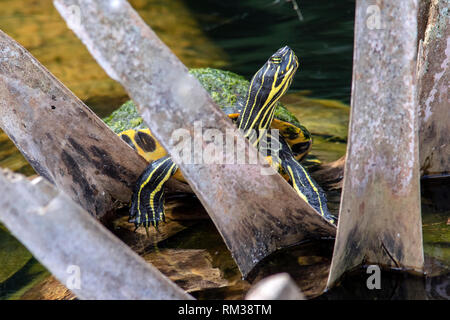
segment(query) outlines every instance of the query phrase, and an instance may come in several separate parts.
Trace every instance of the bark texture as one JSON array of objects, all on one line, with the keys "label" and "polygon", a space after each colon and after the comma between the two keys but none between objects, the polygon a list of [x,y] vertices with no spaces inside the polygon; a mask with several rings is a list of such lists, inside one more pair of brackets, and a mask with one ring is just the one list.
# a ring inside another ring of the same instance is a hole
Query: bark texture
[{"label": "bark texture", "polygon": [[450,175],[450,103],[448,95],[449,89],[450,40],[449,0],[431,0],[428,11],[422,17],[423,21],[422,25],[426,26],[422,40],[419,44],[417,83],[419,111],[419,130],[420,144],[419,142],[421,174],[429,176],[438,175]]},{"label": "bark texture", "polygon": [[146,166],[146,162],[113,132],[93,112],[22,47],[0,30],[0,126],[8,135],[28,161],[38,173],[68,195],[90,213],[100,218],[114,208],[114,202],[118,200],[127,203],[131,197],[131,190],[137,178]]},{"label": "bark texture", "polygon": [[417,1],[378,0],[370,3],[361,0],[356,3],[354,62],[349,137],[338,228],[328,286],[332,286],[344,272],[364,263],[377,264],[392,268],[423,270],[423,256],[419,183],[418,122],[415,85],[417,26]]}]

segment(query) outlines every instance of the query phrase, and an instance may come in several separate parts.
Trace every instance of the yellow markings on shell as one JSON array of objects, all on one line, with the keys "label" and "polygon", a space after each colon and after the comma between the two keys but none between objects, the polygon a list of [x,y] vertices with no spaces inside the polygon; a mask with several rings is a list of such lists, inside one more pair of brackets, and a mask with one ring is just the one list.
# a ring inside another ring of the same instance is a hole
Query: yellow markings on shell
[{"label": "yellow markings on shell", "polygon": [[[167,152],[152,134],[149,128],[146,129],[135,130],[133,129],[126,130],[120,133],[119,135],[125,135],[129,137],[130,138],[138,153],[141,156],[148,162],[154,161],[159,159],[167,155],[168,154]],[[145,133],[149,135],[154,139],[155,143],[155,150],[151,152],[147,152],[142,149],[136,142],[135,137],[138,131],[144,132]]]},{"label": "yellow markings on shell", "polygon": [[[286,141],[290,147],[300,143],[308,142],[312,140],[312,138],[306,138],[304,132],[298,127],[292,124],[275,118],[271,124],[271,129],[278,129],[281,135]],[[309,148],[303,153],[296,155],[295,158],[297,161],[310,151],[312,143]],[[288,130],[290,131],[292,130],[296,134],[295,138],[291,139]]]},{"label": "yellow markings on shell", "polygon": [[[290,176],[281,168],[279,169],[279,173],[288,183],[290,179]],[[279,166],[281,167],[281,165]]]},{"label": "yellow markings on shell", "polygon": [[228,117],[231,119],[235,119],[239,117],[240,113],[231,113],[227,115],[229,116]]},{"label": "yellow markings on shell", "polygon": [[[311,138],[306,138],[303,131],[298,127],[290,123],[286,122],[276,119],[274,119],[271,125],[272,128],[277,129],[278,129],[281,134],[288,142],[290,146],[291,146],[298,143],[307,142],[311,140]],[[288,130],[293,130],[296,134],[297,135],[294,139],[290,139],[288,133],[284,134]]]},{"label": "yellow markings on shell", "polygon": [[[147,162],[152,162],[164,157],[164,156],[168,155],[167,151],[160,145],[156,138],[152,134],[149,128],[137,130],[131,129],[123,131],[118,135],[126,135],[131,140],[139,155],[143,157]],[[151,152],[146,152],[136,143],[135,136],[139,130],[149,135],[154,139],[156,147],[155,146],[155,151]],[[182,182],[187,183],[187,182],[179,169],[178,169],[172,177],[177,180]],[[240,114],[236,114],[236,118],[237,116]]]}]

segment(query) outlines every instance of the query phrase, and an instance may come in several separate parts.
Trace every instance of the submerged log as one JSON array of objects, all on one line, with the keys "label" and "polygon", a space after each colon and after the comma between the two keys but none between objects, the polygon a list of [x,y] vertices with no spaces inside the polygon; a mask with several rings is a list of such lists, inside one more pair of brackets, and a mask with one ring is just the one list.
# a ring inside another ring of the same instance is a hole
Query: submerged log
[{"label": "submerged log", "polygon": [[[421,216],[419,183],[418,128],[415,81],[417,25],[417,1],[378,0],[372,3],[357,1],[356,9],[354,61],[351,113],[348,144],[338,228],[328,285],[333,285],[343,273],[363,263],[381,265],[392,268],[409,269],[421,272],[424,264],[422,241]],[[379,11],[368,9],[369,5],[376,6]],[[370,12],[380,16],[370,18]]]},{"label": "submerged log", "polygon": [[8,135],[35,170],[42,176],[62,190],[91,214],[100,217],[112,210],[116,199],[128,203],[131,196],[132,187],[140,174],[146,168],[146,162],[113,132],[81,101],[20,45],[0,30],[0,126]]},{"label": "submerged log", "polygon": [[423,38],[419,45],[419,50],[417,76],[417,83],[419,111],[419,141],[421,174],[426,176],[441,175],[450,175],[450,104],[448,95],[449,89],[450,40],[449,14],[448,9],[448,1],[442,0],[432,0],[424,17],[426,27]]},{"label": "submerged log", "polygon": [[[183,128],[194,138],[195,123],[200,123],[206,129],[218,129],[224,136],[227,129],[239,145],[245,145],[246,158],[256,159],[257,151],[238,133],[236,128],[223,114],[197,80],[188,74],[188,70],[143,21],[125,0],[112,1],[54,0],[55,6],[71,28],[80,38],[94,57],[110,76],[122,84],[139,107],[139,112],[156,137],[172,156],[176,153],[176,141],[172,140],[173,131]],[[211,217],[225,241],[244,276],[262,259],[279,248],[291,245],[307,238],[329,237],[335,235],[335,227],[298,196],[288,183],[273,171],[267,175],[261,174],[269,169],[261,164],[223,164],[223,158],[213,164],[198,163],[192,164],[176,161],[183,174]],[[202,140],[199,149],[200,153],[215,142]],[[78,20],[73,17],[74,11],[79,13]],[[227,150],[223,142],[222,149]],[[234,154],[228,155],[236,159]]]},{"label": "submerged log", "polygon": [[[56,278],[82,299],[193,299],[162,274],[154,267],[147,263],[126,245],[112,234],[94,218],[62,192],[57,191],[52,185],[40,177],[30,182],[22,176],[0,169],[0,208],[0,220]],[[16,201],[19,194],[21,201]]]},{"label": "submerged log", "polygon": [[321,186],[326,190],[342,189],[342,180],[344,175],[345,155],[337,160],[329,163],[322,164],[314,171],[311,174],[316,181],[319,181]]}]

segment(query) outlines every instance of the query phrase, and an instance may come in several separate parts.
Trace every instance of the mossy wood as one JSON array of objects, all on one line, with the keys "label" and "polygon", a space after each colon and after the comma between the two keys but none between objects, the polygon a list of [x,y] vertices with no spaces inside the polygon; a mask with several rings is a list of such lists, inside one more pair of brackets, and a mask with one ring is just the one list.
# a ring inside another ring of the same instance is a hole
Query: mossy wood
[{"label": "mossy wood", "polygon": [[[147,299],[192,299],[192,297],[177,286],[153,266],[146,262],[115,236],[86,211],[68,197],[41,177],[30,181],[21,175],[0,169],[0,208],[0,220],[57,279],[82,299],[125,299],[130,300]],[[17,194],[22,198],[17,202]]]},{"label": "mossy wood", "polygon": [[115,134],[84,104],[21,46],[0,30],[0,125],[37,172],[66,193],[90,213],[99,217],[112,210],[116,199],[126,203],[129,201],[133,184],[146,166],[146,162]]},{"label": "mossy wood", "polygon": [[[420,197],[419,183],[418,124],[415,94],[415,80],[417,25],[417,1],[402,2],[391,0],[378,0],[372,3],[357,0],[356,11],[352,103],[347,154],[337,235],[329,278],[328,286],[333,285],[343,273],[362,264],[376,264],[392,268],[422,271],[424,262],[422,240]],[[375,21],[368,22],[368,5],[375,5],[381,8],[379,26]]]},{"label": "mossy wood", "polygon": [[448,94],[449,90],[450,36],[449,9],[447,0],[432,0],[427,11],[429,13],[423,17],[422,24],[426,26],[423,39],[420,38],[417,74],[417,83],[419,111],[419,136],[420,162],[422,175],[433,176],[450,175],[450,106]]},{"label": "mossy wood", "polygon": [[[256,159],[257,152],[240,134],[232,123],[214,103],[209,95],[196,79],[188,73],[187,69],[142,20],[126,1],[98,1],[54,0],[55,6],[72,29],[81,39],[91,53],[110,76],[121,83],[138,106],[141,115],[160,143],[173,155],[175,142],[171,140],[173,130],[184,128],[194,137],[194,122],[201,121],[204,129],[217,129],[225,133],[227,129],[239,143],[246,146],[245,151],[246,156]],[[194,164],[178,163],[184,176],[208,212],[228,246],[243,275],[247,275],[252,268],[262,259],[279,248],[291,245],[307,238],[329,237],[334,235],[335,227],[324,219],[312,207],[302,200],[282,177],[276,174],[262,175],[262,171],[268,172],[262,162],[258,164]],[[74,23],[72,16],[72,6],[80,7],[81,23]],[[205,149],[211,142],[203,140],[200,149]]]}]

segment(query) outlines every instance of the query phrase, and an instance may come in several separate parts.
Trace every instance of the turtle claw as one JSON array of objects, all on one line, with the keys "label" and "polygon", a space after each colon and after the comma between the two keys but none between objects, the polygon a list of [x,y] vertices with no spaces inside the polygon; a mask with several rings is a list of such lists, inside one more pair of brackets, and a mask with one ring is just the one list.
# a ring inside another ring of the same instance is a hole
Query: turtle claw
[{"label": "turtle claw", "polygon": [[164,201],[165,197],[164,190],[164,186],[171,176],[176,172],[177,168],[176,164],[172,161],[170,157],[166,156],[155,161],[149,164],[139,178],[134,189],[132,199],[129,218],[129,222],[135,224],[136,230],[142,225],[146,230],[147,235],[149,235],[148,229],[150,225],[158,229],[158,225],[161,221],[165,222]]}]

